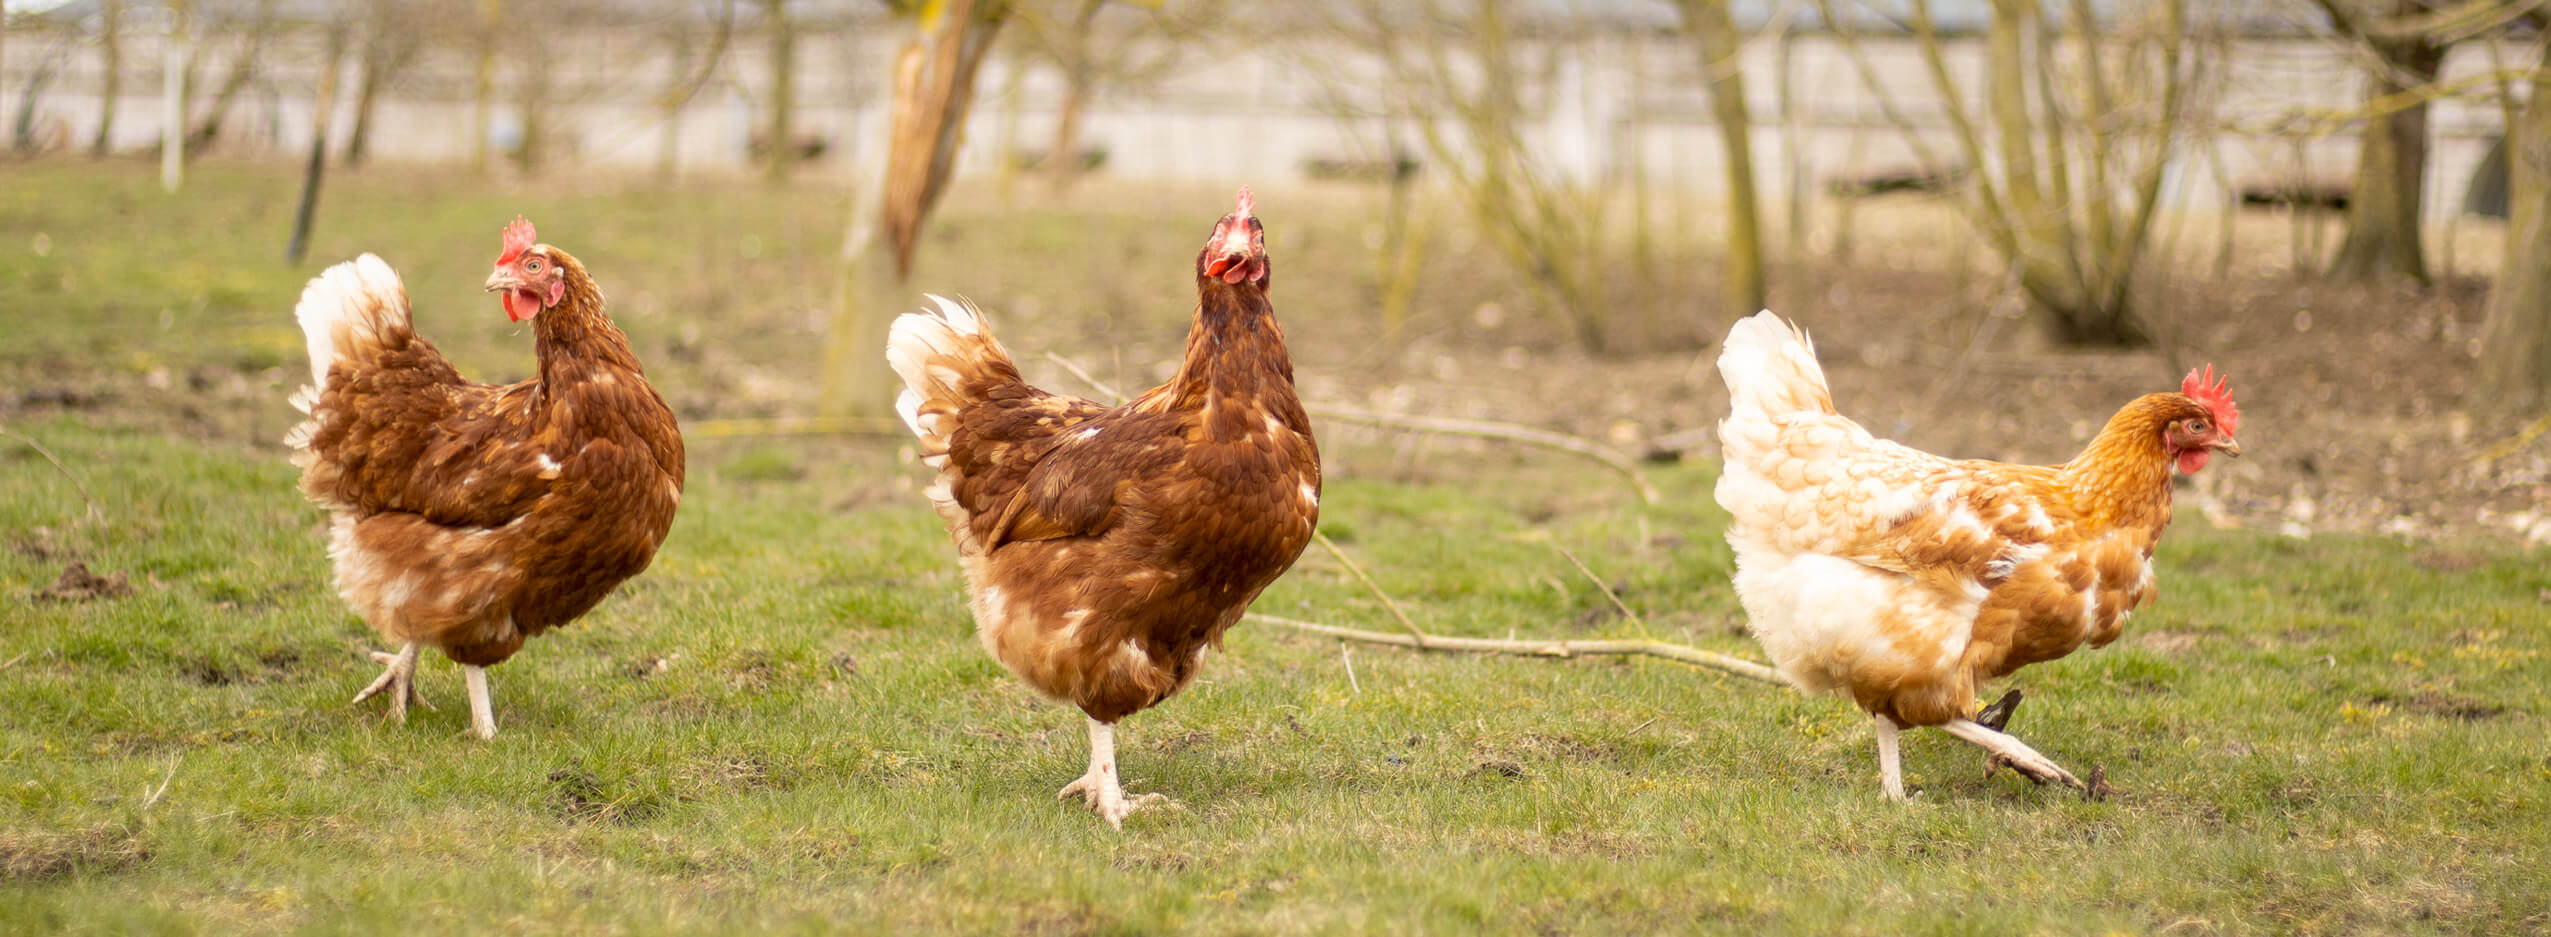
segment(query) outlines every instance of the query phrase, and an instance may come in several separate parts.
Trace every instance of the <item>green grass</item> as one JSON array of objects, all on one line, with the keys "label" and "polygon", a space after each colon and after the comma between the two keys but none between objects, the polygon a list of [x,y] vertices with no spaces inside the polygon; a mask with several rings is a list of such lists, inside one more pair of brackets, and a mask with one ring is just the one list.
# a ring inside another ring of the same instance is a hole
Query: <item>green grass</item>
[{"label": "green grass", "polygon": [[[1420,656],[1244,624],[1186,695],[1126,723],[1120,756],[1132,790],[1168,792],[1184,810],[1136,815],[1120,833],[1052,797],[1085,758],[1079,715],[1035,699],[974,646],[946,542],[893,442],[796,438],[695,440],[684,510],[657,564],[591,615],[493,671],[499,738],[469,739],[454,666],[430,656],[422,687],[440,707],[399,726],[345,700],[372,675],[372,634],[332,595],[316,509],[297,498],[279,445],[282,391],[299,363],[284,310],[303,277],[235,244],[139,223],[0,185],[0,231],[53,231],[52,258],[0,243],[4,399],[42,387],[106,388],[106,400],[0,411],[83,478],[104,509],[89,521],[71,484],[24,444],[0,438],[0,933],[509,932],[1535,933],[2538,932],[2551,925],[2549,553],[2340,536],[2298,541],[2183,522],[2161,546],[2163,595],[2117,646],[2029,669],[2015,731],[2073,769],[2104,765],[2120,796],[2100,803],[1982,773],[1976,749],[1933,732],[1908,736],[1909,806],[1879,798],[1869,729],[1852,707],[1664,662]],[[1415,481],[1374,440],[1334,431],[1323,526],[1430,630],[1466,635],[1635,636],[1560,553],[1571,551],[1612,582],[1657,635],[1748,657],[1706,464],[1659,470],[1664,504],[1642,508],[1599,470],[1541,453],[1446,446]],[[1380,606],[1317,548],[1259,604],[1274,613],[1386,630]],[[215,173],[200,200],[139,209],[160,219],[273,215],[256,172]],[[73,560],[130,577],[131,596],[66,603],[29,601]],[[473,304],[436,333],[499,368],[520,341]],[[494,197],[409,218],[406,240],[464,239],[505,203]],[[766,193],[678,195],[776,224],[818,212]],[[143,200],[139,170],[51,170],[48,181]],[[344,209],[370,217],[415,200],[360,176],[343,187]],[[610,221],[662,257],[678,214]],[[46,263],[77,270],[50,307],[26,306]],[[145,377],[162,366],[240,377],[155,388]],[[748,347],[792,313],[752,312],[734,331]],[[245,298],[165,317],[227,281]],[[124,238],[72,261],[57,247],[77,238]],[[670,359],[658,381],[672,382],[714,369]],[[183,270],[113,277],[163,260]]]}]

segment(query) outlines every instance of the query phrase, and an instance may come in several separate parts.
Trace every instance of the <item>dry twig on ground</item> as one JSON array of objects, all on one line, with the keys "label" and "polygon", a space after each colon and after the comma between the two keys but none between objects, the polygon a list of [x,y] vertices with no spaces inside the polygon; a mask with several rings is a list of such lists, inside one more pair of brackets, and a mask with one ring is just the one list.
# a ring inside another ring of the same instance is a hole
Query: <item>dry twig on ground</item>
[{"label": "dry twig on ground", "polygon": [[1564,640],[1471,638],[1427,635],[1422,640],[1415,636],[1340,627],[1252,612],[1249,617],[1313,634],[1350,641],[1405,647],[1425,651],[1449,651],[1563,658],[1608,655],[1650,656],[1683,662],[1774,685],[1793,685],[1773,668],[1736,657],[1654,640]]},{"label": "dry twig on ground", "polygon": [[88,509],[87,518],[93,522],[102,520],[103,513],[82,480],[74,474],[49,450],[34,439],[0,426],[0,436],[6,436],[24,443],[45,458],[59,472],[72,483]]}]

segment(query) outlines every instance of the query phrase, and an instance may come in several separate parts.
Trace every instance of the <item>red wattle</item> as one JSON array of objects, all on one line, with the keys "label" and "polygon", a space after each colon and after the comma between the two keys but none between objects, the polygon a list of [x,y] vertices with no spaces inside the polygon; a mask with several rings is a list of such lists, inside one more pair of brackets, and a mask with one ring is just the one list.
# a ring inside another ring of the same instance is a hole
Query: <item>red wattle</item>
[{"label": "red wattle", "polygon": [[529,320],[539,314],[542,308],[534,296],[523,291],[509,290],[501,294],[503,307],[510,320],[517,323]]},{"label": "red wattle", "polygon": [[2181,450],[2177,456],[2177,468],[2181,474],[2192,475],[2201,470],[2208,462],[2211,450],[2203,448]]}]

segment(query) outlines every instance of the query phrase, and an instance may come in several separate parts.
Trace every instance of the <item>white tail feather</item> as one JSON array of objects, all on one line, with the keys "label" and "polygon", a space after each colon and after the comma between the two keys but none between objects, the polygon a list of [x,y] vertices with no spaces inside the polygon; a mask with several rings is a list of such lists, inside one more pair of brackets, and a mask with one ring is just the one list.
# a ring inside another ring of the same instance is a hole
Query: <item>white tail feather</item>
[{"label": "white tail feather", "polygon": [[1771,416],[1802,411],[1834,414],[1830,392],[1808,335],[1767,310],[1739,320],[1730,330],[1717,364],[1730,393],[1732,411],[1736,416],[1753,415]]},{"label": "white tail feather", "polygon": [[925,294],[932,307],[900,316],[892,325],[886,352],[888,361],[907,387],[898,396],[895,409],[922,444],[924,461],[936,467],[944,465],[950,416],[965,404],[959,384],[972,361],[987,356],[1007,357],[988,330],[984,318],[970,303],[933,294]]},{"label": "white tail feather", "polygon": [[366,253],[355,260],[330,267],[307,285],[294,311],[304,331],[312,367],[314,390],[324,390],[332,364],[367,347],[378,347],[391,335],[411,329],[409,303],[398,274],[379,257]]}]

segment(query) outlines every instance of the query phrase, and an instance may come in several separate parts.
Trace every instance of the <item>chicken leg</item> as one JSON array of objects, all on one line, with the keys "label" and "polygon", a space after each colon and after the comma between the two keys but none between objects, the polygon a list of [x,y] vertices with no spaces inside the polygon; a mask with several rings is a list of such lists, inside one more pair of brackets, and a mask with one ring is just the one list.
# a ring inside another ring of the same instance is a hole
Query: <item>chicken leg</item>
[{"label": "chicken leg", "polygon": [[1113,828],[1121,829],[1123,818],[1136,810],[1170,803],[1165,796],[1154,793],[1129,798],[1119,783],[1114,748],[1113,725],[1092,718],[1088,720],[1090,757],[1088,768],[1084,775],[1062,788],[1056,797],[1059,801],[1077,794],[1082,796],[1090,809]]},{"label": "chicken leg", "polygon": [[435,708],[417,690],[414,677],[419,651],[419,645],[411,641],[395,654],[373,650],[369,655],[374,661],[385,665],[385,670],[348,704],[358,704],[375,695],[388,692],[391,719],[404,725],[409,702],[413,702],[427,709]]},{"label": "chicken leg", "polygon": [[1971,720],[1959,719],[1940,725],[1944,731],[1984,748],[1988,753],[1989,763],[2006,765],[2039,783],[2057,782],[2076,789],[2089,791],[2088,785],[2026,744],[2015,737],[1986,727]]},{"label": "chicken leg", "polygon": [[1900,761],[1899,742],[1900,727],[1888,716],[1880,714],[1874,716],[1883,790],[1889,800],[1901,802],[1908,798],[1903,785]]},{"label": "chicken leg", "polygon": [[482,740],[493,738],[496,731],[485,667],[464,664],[463,668],[471,712],[471,732]]}]

